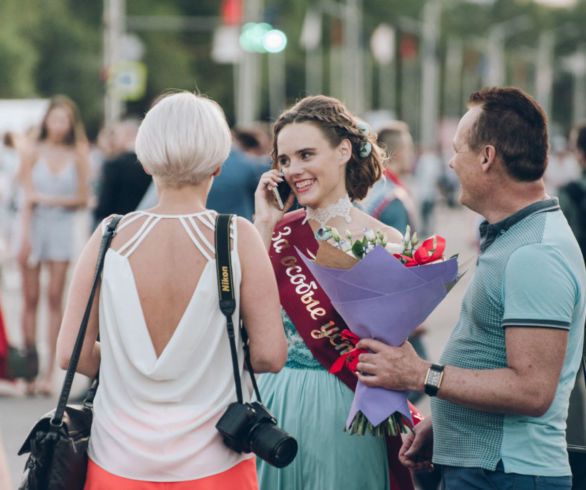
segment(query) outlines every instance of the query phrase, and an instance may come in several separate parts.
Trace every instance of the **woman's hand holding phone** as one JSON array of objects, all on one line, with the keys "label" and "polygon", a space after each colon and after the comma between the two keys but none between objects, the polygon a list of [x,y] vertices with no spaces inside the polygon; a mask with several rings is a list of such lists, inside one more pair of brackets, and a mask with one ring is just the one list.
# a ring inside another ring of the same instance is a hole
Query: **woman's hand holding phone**
[{"label": "woman's hand holding phone", "polygon": [[280,209],[284,211],[285,205],[290,195],[292,190],[290,186],[283,176],[283,180],[276,186],[278,187],[273,187],[273,193]]},{"label": "woman's hand holding phone", "polygon": [[[290,209],[294,201],[294,195],[286,182],[282,173],[275,169],[262,173],[259,183],[255,192],[255,210],[254,223],[261,235],[268,249],[275,225],[282,219],[284,213]],[[280,207],[276,192],[283,203],[283,208]],[[279,185],[281,185],[282,193],[279,193]]]},{"label": "woman's hand holding phone", "polygon": [[[282,218],[284,213],[293,205],[294,197],[290,187],[282,173],[277,170],[270,170],[262,174],[254,195],[255,219],[261,219],[275,224]],[[279,199],[284,206],[280,206]]]},{"label": "woman's hand holding phone", "polygon": [[294,201],[294,196],[290,187],[282,173],[274,169],[262,174],[259,184],[255,192],[255,216],[273,216],[277,221],[281,219],[283,213],[290,209]]}]

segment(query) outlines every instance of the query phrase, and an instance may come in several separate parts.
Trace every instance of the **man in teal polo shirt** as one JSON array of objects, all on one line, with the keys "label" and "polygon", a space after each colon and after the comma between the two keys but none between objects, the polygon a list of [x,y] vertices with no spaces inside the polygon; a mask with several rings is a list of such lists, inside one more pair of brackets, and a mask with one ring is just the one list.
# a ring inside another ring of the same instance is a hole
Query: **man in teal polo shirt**
[{"label": "man in teal polo shirt", "polygon": [[547,163],[548,141],[545,113],[531,97],[516,88],[490,88],[471,94],[468,111],[459,123],[454,140],[454,155],[450,163],[462,184],[461,203],[485,217],[481,230],[481,252],[474,275],[463,300],[460,318],[449,339],[438,365],[419,358],[407,341],[400,347],[390,347],[371,339],[363,339],[357,346],[373,351],[360,356],[358,377],[364,384],[398,390],[419,390],[432,396],[432,416],[417,426],[415,435],[406,438],[400,455],[404,464],[417,470],[429,465],[433,447],[433,463],[441,467],[443,489],[490,488],[540,489],[571,488],[571,475],[566,448],[565,433],[568,402],[582,353],[586,297],[586,273],[579,247],[556,200],[546,195],[542,177]]}]

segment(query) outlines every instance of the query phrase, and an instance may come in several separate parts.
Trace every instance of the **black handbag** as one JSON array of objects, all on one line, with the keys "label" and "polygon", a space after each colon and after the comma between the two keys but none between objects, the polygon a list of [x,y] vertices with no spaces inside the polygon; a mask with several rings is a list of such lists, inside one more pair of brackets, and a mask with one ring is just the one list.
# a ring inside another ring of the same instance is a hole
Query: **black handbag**
[{"label": "black handbag", "polygon": [[68,405],[67,403],[80,355],[95,294],[103,267],[106,252],[114,235],[116,227],[122,216],[115,216],[108,225],[102,239],[92,288],[76,340],[56,409],[46,414],[35,424],[18,453],[20,455],[30,453],[26,463],[23,480],[19,487],[20,490],[82,490],[85,482],[87,467],[87,451],[93,415],[93,401],[98,385],[98,376],[94,379],[81,405]]}]

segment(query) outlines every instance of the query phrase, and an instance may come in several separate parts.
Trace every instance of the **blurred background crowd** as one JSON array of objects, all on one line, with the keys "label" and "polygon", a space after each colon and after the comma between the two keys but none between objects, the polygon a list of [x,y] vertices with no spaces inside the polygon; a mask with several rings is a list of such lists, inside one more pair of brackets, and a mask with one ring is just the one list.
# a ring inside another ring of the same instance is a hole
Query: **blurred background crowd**
[{"label": "blurred background crowd", "polygon": [[[188,89],[207,94],[221,104],[232,127],[233,148],[209,195],[208,207],[252,219],[254,208],[253,194],[261,173],[270,166],[272,145],[271,120],[286,107],[306,94],[323,93],[336,96],[370,125],[389,154],[384,179],[361,205],[371,214],[404,232],[408,223],[424,237],[436,231],[436,206],[458,208],[459,183],[448,164],[452,154],[452,139],[458,117],[464,112],[469,92],[486,85],[516,85],[534,95],[549,115],[551,140],[546,182],[550,195],[581,174],[574,152],[570,129],[586,117],[586,32],[580,27],[586,19],[585,0],[457,0],[401,2],[397,0],[305,0],[291,3],[280,0],[220,0],[207,2],[106,0],[89,4],[66,0],[50,2],[3,0],[0,11],[0,268],[21,266],[22,308],[22,338],[11,341],[29,351],[35,345],[39,272],[29,278],[26,270],[43,259],[34,255],[41,242],[31,236],[33,253],[22,256],[22,221],[27,219],[24,189],[28,187],[38,194],[55,191],[48,182],[63,170],[56,147],[77,164],[72,178],[84,180],[66,203],[33,203],[42,206],[65,205],[74,222],[72,240],[80,245],[105,216],[151,207],[157,200],[152,180],[137,162],[134,145],[138,124],[157,93],[174,89]],[[49,333],[47,352],[50,358],[60,315],[67,268],[49,278]],[[73,142],[62,141],[50,116],[57,105],[65,107],[64,124],[76,134]],[[475,244],[478,217],[462,223],[470,243]],[[43,184],[31,167],[45,157],[49,171]],[[39,392],[51,395],[54,389],[52,373],[45,373]],[[40,371],[52,370],[52,363],[44,362]],[[25,160],[36,151],[29,170]],[[50,219],[40,217],[48,231]],[[35,351],[29,361],[38,364]],[[74,252],[63,259],[74,260]]]},{"label": "blurred background crowd", "polygon": [[[35,250],[26,263],[21,252],[26,186],[39,194],[52,192],[49,181],[63,170],[58,149],[77,163],[72,178],[84,180],[65,205],[75,221],[76,239],[80,244],[105,216],[153,206],[157,197],[152,181],[137,162],[133,146],[139,122],[157,94],[173,88],[195,90],[208,95],[222,104],[232,128],[233,149],[212,189],[207,206],[222,212],[233,212],[252,220],[254,191],[261,173],[269,167],[272,145],[271,120],[286,107],[306,94],[325,93],[342,99],[351,110],[368,122],[389,154],[385,183],[377,186],[361,206],[377,217],[403,231],[408,223],[424,237],[435,231],[436,206],[458,207],[458,180],[448,165],[456,121],[463,112],[469,92],[486,85],[516,85],[534,95],[549,115],[551,140],[546,182],[550,195],[581,174],[572,149],[571,128],[586,117],[586,32],[581,27],[586,19],[585,0],[457,0],[401,2],[397,0],[304,0],[290,3],[282,0],[152,1],[105,0],[101,2],[3,0],[0,9],[0,266],[33,265]],[[22,339],[13,339],[25,347],[35,341],[38,273],[31,278],[23,271]],[[57,330],[66,271],[55,274],[48,305]],[[73,141],[62,141],[50,117],[56,105],[65,107],[63,124],[76,134]],[[40,157],[46,158],[49,172],[45,183],[31,168]],[[478,218],[463,225],[474,243]],[[48,374],[40,392],[52,393],[52,377]],[[29,170],[25,161],[31,152],[36,152]]]},{"label": "blurred background crowd", "polygon": [[[157,93],[173,88],[197,90],[220,102],[234,130],[234,157],[246,171],[238,172],[248,190],[257,170],[251,161],[266,165],[270,146],[270,121],[288,105],[307,94],[324,93],[340,98],[377,131],[393,120],[405,121],[413,138],[413,150],[402,180],[412,189],[424,233],[431,231],[434,206],[438,199],[455,206],[458,183],[448,166],[456,120],[463,112],[469,92],[486,85],[515,85],[534,95],[549,115],[552,151],[546,180],[551,193],[580,174],[568,138],[572,125],[586,119],[586,33],[581,27],[586,19],[586,2],[579,0],[447,0],[440,1],[356,0],[218,0],[205,2],[105,0],[88,4],[67,0],[49,2],[4,0],[0,6],[0,133],[2,137],[0,173],[1,226],[5,251],[9,246],[8,235],[19,197],[14,181],[18,166],[18,151],[35,133],[52,95],[67,94],[79,107],[89,143],[89,206],[93,211],[92,223],[114,210],[122,212],[135,208],[148,185],[146,176],[138,177],[135,189],[120,192],[139,170],[132,163],[132,143],[137,124]],[[212,203],[229,199],[240,203],[239,196],[231,194]],[[242,203],[241,214],[251,216],[251,208]]]}]

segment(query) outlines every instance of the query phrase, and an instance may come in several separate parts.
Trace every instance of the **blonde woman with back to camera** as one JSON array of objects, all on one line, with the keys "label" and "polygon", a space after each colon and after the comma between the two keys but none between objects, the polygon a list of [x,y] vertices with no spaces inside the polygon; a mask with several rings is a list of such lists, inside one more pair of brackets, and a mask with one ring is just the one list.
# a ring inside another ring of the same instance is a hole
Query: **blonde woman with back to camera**
[{"label": "blonde woman with back to camera", "polygon": [[[152,175],[160,197],[155,207],[123,216],[106,257],[99,297],[99,308],[93,309],[77,370],[93,378],[99,371],[100,383],[94,403],[94,417],[88,453],[90,459],[85,489],[144,489],[171,488],[205,490],[230,488],[257,489],[254,455],[236,453],[225,446],[215,424],[236,396],[225,318],[219,309],[214,246],[215,211],[206,209],[206,200],[214,177],[218,174],[230,148],[230,132],[221,108],[208,98],[185,92],[164,96],[148,112],[139,129],[135,152],[146,171]],[[237,306],[233,322],[242,317],[249,335],[252,365],[257,372],[279,371],[286,360],[286,343],[280,317],[277,287],[268,258],[261,253],[263,242],[252,224],[241,218],[234,218],[231,227],[231,255]],[[82,254],[73,278],[58,345],[59,364],[66,368],[90,289],[103,228],[107,218],[91,237]],[[241,374],[243,358],[240,335],[236,332]]]}]

